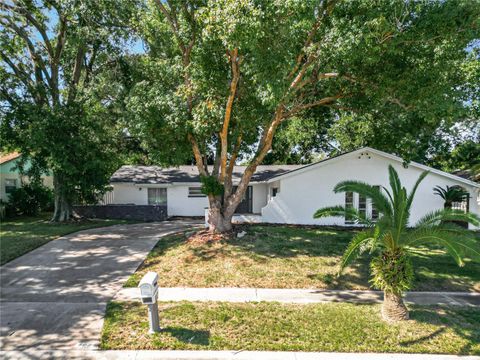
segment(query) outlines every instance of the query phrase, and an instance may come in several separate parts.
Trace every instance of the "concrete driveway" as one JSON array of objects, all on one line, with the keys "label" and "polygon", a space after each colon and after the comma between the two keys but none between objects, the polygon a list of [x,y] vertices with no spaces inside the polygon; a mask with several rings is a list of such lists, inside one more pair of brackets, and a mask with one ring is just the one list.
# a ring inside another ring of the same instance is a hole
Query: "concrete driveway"
[{"label": "concrete driveway", "polygon": [[98,347],[106,304],[121,289],[123,284],[141,263],[148,253],[162,236],[197,225],[196,221],[178,220],[169,222],[122,225],[86,230],[62,237],[12,261],[0,268],[0,349],[5,350],[24,350],[30,347],[37,349],[94,349]]}]

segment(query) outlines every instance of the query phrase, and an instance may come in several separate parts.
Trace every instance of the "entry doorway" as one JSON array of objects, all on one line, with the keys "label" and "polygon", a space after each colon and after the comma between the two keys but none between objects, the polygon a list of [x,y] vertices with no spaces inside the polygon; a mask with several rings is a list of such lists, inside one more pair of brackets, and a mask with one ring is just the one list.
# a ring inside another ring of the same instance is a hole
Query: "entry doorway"
[{"label": "entry doorway", "polygon": [[[235,212],[237,214],[249,214],[253,213],[253,191],[252,186],[248,186],[247,189],[244,194],[242,200],[238,206]],[[236,191],[237,187],[235,185],[232,190]]]}]

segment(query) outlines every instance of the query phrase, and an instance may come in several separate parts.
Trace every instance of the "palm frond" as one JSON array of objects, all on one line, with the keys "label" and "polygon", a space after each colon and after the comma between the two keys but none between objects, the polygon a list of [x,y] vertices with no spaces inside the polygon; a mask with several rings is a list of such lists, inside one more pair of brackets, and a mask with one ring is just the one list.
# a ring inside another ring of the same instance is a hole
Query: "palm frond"
[{"label": "palm frond", "polygon": [[333,206],[321,208],[316,211],[313,216],[314,218],[331,217],[341,217],[345,216],[347,209],[343,206],[337,205],[339,206]]},{"label": "palm frond", "polygon": [[387,195],[389,199],[391,204],[395,203],[394,202],[393,198],[390,192],[386,187],[382,186],[383,189]]},{"label": "palm frond", "polygon": [[365,245],[370,241],[374,240],[374,232],[371,230],[366,230],[356,234],[351,241],[348,246],[341,259],[340,264],[339,274],[341,274],[346,267],[356,258],[364,251],[369,250]]},{"label": "palm frond", "polygon": [[392,208],[390,203],[388,199],[382,192],[379,188],[371,185],[367,183],[359,181],[342,181],[335,186],[334,191],[335,193],[351,191],[351,192],[355,192],[364,196],[371,199],[373,203],[381,213],[391,215],[392,213]]},{"label": "palm frond", "polygon": [[393,226],[395,229],[393,236],[394,245],[399,242],[401,236],[407,227],[410,215],[410,211],[407,207],[407,192],[405,188],[401,187],[398,191],[396,201],[395,199],[394,207]]},{"label": "palm frond", "polygon": [[419,228],[406,235],[404,242],[405,246],[416,246],[429,243],[440,245],[452,256],[459,266],[465,265],[463,259],[467,256],[480,261],[480,245],[477,239],[472,236],[471,233],[457,226],[453,229],[451,224],[444,227],[440,226],[429,228]]},{"label": "palm frond", "polygon": [[326,207],[319,209],[314,213],[313,217],[317,219],[325,217],[343,217],[351,219],[358,223],[370,226],[372,225],[371,221],[362,214],[354,208],[341,206],[339,205],[335,206]]},{"label": "palm frond", "polygon": [[463,201],[467,198],[469,197],[469,193],[465,190],[459,186],[448,186],[448,185],[444,188],[440,187],[442,186],[437,186],[433,188],[433,190],[434,194],[440,196],[445,202],[446,203],[459,202]]},{"label": "palm frond", "polygon": [[434,194],[439,196],[443,199],[446,200],[446,190],[440,186],[435,186],[433,189]]},{"label": "palm frond", "polygon": [[396,202],[401,188],[401,183],[398,174],[392,165],[389,165],[388,169],[389,173],[389,180],[392,191],[393,199],[394,202]]},{"label": "palm frond", "polygon": [[409,210],[411,206],[416,192],[420,184],[430,172],[428,171],[423,171],[415,183],[413,187],[408,196],[407,203],[407,209]]},{"label": "palm frond", "polygon": [[416,223],[415,227],[422,227],[429,226],[438,225],[443,222],[451,221],[466,222],[471,224],[475,226],[480,226],[480,217],[475,214],[470,212],[466,213],[460,210],[446,209],[440,209],[429,213],[425,215]]}]

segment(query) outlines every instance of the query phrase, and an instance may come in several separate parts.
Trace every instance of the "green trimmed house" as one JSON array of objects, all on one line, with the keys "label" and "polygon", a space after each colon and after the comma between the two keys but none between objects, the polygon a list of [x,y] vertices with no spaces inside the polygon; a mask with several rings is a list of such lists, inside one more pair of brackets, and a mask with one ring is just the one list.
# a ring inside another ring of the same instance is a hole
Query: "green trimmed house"
[{"label": "green trimmed house", "polygon": [[[20,159],[21,154],[16,152],[12,152],[14,153],[2,154],[0,156],[0,201],[7,202],[10,191],[11,192],[16,188],[21,187],[22,183],[28,182],[28,177],[20,173],[17,167],[17,163]],[[43,184],[49,188],[53,188],[53,178],[50,174],[46,176],[42,176]],[[28,168],[29,166],[28,161],[25,167]]]}]

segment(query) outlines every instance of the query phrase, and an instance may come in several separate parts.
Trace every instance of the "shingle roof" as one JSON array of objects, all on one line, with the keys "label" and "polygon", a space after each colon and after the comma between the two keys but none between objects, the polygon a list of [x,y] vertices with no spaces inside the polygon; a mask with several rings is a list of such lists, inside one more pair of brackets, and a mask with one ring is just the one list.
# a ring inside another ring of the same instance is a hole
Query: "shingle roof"
[{"label": "shingle roof", "polygon": [[453,172],[452,173],[452,174],[468,180],[473,181],[480,182],[480,176],[476,176],[472,171],[468,170],[457,170]]},{"label": "shingle roof", "polygon": [[[121,182],[143,184],[160,184],[177,183],[200,182],[197,166],[183,166],[167,168],[163,168],[156,166],[137,166],[125,165],[116,171],[109,180],[113,183],[117,183]],[[251,180],[253,182],[261,182],[301,167],[303,165],[259,165]],[[234,182],[239,181],[246,167],[244,166],[235,166],[232,177]]]},{"label": "shingle roof", "polygon": [[15,159],[19,157],[20,157],[21,154],[17,152],[11,152],[13,153],[1,154],[0,157],[0,164],[3,164],[7,162]]}]

